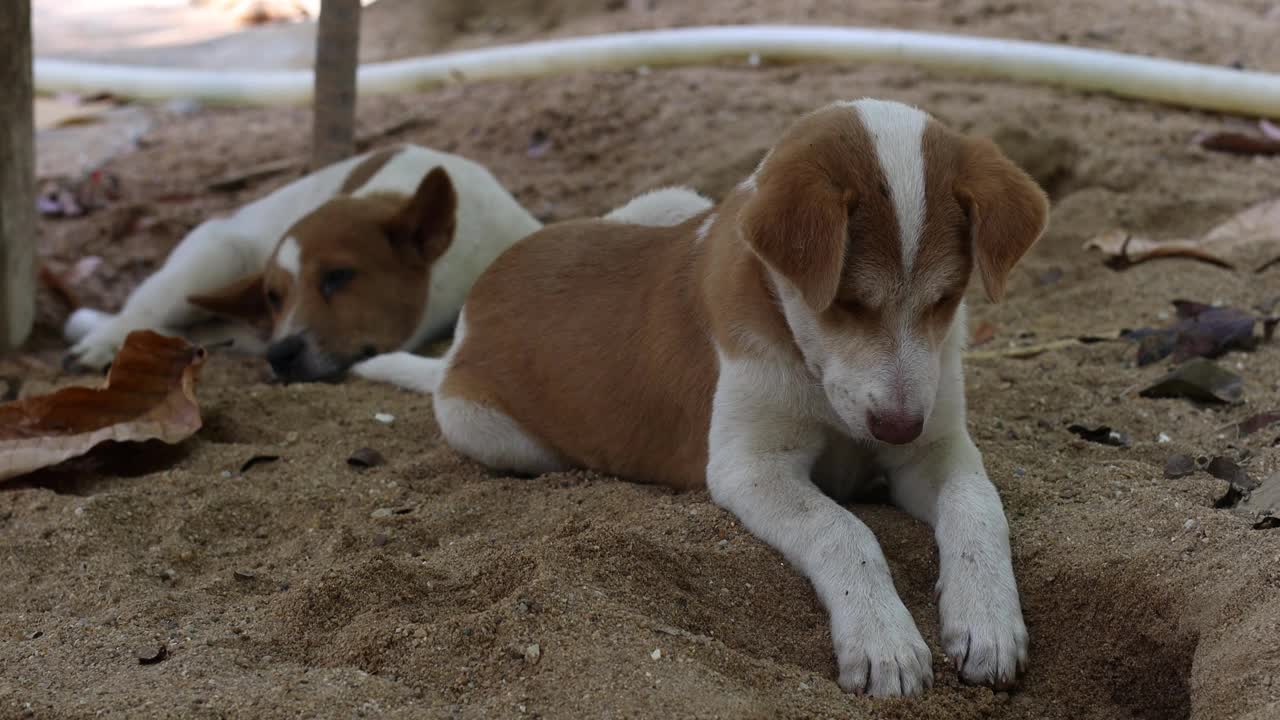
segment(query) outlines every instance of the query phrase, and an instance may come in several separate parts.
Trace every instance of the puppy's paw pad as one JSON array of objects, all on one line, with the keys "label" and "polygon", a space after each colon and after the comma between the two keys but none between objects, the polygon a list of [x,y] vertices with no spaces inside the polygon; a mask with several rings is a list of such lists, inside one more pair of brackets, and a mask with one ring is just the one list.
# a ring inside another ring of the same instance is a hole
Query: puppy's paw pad
[{"label": "puppy's paw pad", "polygon": [[88,345],[81,343],[74,347],[62,356],[62,365],[64,370],[70,372],[76,372],[80,371],[91,372],[101,371],[110,365],[119,349],[119,345],[111,343]]},{"label": "puppy's paw pad", "polygon": [[944,609],[942,635],[943,649],[963,681],[971,684],[992,686],[1001,689],[1012,687],[1026,664],[1029,639],[1021,614],[1015,603],[1014,610],[1001,612],[994,607],[1005,603],[994,603],[986,607],[971,605],[963,616],[948,618]]},{"label": "puppy's paw pad", "polygon": [[930,650],[912,624],[908,631],[889,632],[875,638],[861,637],[836,646],[840,670],[839,684],[847,692],[881,697],[919,695],[932,686],[933,676]]}]

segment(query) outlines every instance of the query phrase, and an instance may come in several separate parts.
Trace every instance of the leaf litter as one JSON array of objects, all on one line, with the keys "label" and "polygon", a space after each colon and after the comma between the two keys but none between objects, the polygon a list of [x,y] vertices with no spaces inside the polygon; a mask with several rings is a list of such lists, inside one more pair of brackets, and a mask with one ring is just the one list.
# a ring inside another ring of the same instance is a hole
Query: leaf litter
[{"label": "leaf litter", "polygon": [[194,389],[206,352],[179,338],[167,337],[151,331],[131,332],[113,362],[105,384],[102,388],[72,387],[0,405],[0,482],[83,455],[102,443],[154,440],[176,445],[203,426]]},{"label": "leaf litter", "polygon": [[[1258,246],[1280,246],[1280,199],[1272,199],[1256,204],[1231,217],[1199,238],[1186,238],[1155,240],[1120,229],[1108,230],[1086,241],[1083,250],[1101,252],[1110,266],[1120,269],[1158,258],[1178,257],[1194,259],[1229,269],[1237,269],[1237,260],[1231,259],[1242,251]],[[1255,272],[1261,272],[1280,260],[1280,255],[1270,260],[1255,268]]]}]

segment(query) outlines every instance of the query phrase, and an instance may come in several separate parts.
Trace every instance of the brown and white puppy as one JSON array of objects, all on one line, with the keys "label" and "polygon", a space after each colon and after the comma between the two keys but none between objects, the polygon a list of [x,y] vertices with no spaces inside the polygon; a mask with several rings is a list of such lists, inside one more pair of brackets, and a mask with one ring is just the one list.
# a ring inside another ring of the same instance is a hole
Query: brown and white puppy
[{"label": "brown and white puppy", "polygon": [[992,301],[1001,299],[1011,269],[1042,233],[1049,212],[1043,192],[990,142],[957,135],[919,110],[892,102],[863,100],[826,107],[795,122],[756,170],[719,205],[669,229],[580,221],[549,226],[510,248],[479,278],[465,304],[452,348],[442,361],[388,354],[361,374],[435,392],[435,415],[449,445],[491,467],[530,474],[582,467],[681,488],[702,487],[810,579],[829,613],[841,685],[850,691],[884,695],[917,694],[932,684],[931,653],[895,590],[888,565],[870,529],[839,504],[877,476],[887,479],[895,504],[934,527],[940,556],[939,599],[943,648],[965,681],[1008,686],[1026,661],[1028,640],[1011,563],[1008,530],[999,496],[967,431],[961,358],[966,318],[962,299],[974,268]]},{"label": "brown and white puppy", "polygon": [[[326,380],[342,374],[350,365],[379,353],[412,349],[451,328],[470,284],[495,256],[540,225],[483,166],[458,156],[416,146],[398,146],[348,159],[303,177],[242,208],[229,217],[209,220],[193,230],[174,250],[163,267],[133,292],[119,316],[80,310],[69,319],[64,333],[74,344],[67,357],[71,363],[97,369],[108,364],[128,333],[142,327],[185,335],[207,343],[229,333],[242,351],[265,352],[276,375],[288,381]],[[213,317],[244,321],[234,328],[204,325]]]}]

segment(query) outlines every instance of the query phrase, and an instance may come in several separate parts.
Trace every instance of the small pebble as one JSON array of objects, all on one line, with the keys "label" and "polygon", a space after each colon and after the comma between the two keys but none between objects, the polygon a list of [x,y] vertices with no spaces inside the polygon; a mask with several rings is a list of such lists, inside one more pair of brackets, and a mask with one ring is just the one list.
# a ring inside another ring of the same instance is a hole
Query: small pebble
[{"label": "small pebble", "polygon": [[529,645],[525,648],[523,657],[528,664],[536,664],[539,662],[541,655],[541,650],[538,644],[534,643]]},{"label": "small pebble", "polygon": [[1162,432],[1157,435],[1157,442],[1162,444],[1171,442],[1172,438],[1167,434]]},{"label": "small pebble", "polygon": [[651,659],[655,660],[660,660],[662,656],[662,652],[660,648],[655,648],[650,654]]},{"label": "small pebble", "polygon": [[256,579],[256,575],[253,571],[245,569],[241,569],[234,571],[233,575],[237,580],[244,581],[251,581]]},{"label": "small pebble", "polygon": [[143,646],[135,652],[135,656],[140,664],[147,665],[158,663],[164,659],[167,655],[167,647],[161,644]]},{"label": "small pebble", "polygon": [[375,413],[374,418],[377,422],[385,424],[390,424],[395,421],[395,416],[391,414],[387,413]]},{"label": "small pebble", "polygon": [[1164,467],[1164,476],[1169,479],[1175,479],[1185,477],[1192,474],[1196,471],[1197,467],[1195,460],[1188,455],[1184,454],[1176,454],[1168,457],[1165,462]]}]

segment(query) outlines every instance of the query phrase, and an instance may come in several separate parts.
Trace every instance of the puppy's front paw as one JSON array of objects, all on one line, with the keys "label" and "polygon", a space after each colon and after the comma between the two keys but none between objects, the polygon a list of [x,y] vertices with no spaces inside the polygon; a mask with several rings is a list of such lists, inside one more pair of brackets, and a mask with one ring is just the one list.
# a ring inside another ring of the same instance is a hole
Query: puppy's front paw
[{"label": "puppy's front paw", "polygon": [[130,330],[115,319],[95,328],[72,346],[63,357],[63,367],[68,370],[101,371],[111,363],[124,341]]},{"label": "puppy's front paw", "polygon": [[943,650],[966,683],[989,685],[1002,689],[1012,687],[1026,664],[1029,639],[1022,615],[1016,587],[1012,577],[992,577],[988,583],[974,572],[947,583],[939,582],[939,601]]},{"label": "puppy's front paw", "polygon": [[914,696],[932,686],[933,676],[930,651],[905,606],[895,595],[891,601],[871,611],[841,613],[840,619],[833,613],[833,638],[840,672],[839,683],[844,691],[875,696]]}]

